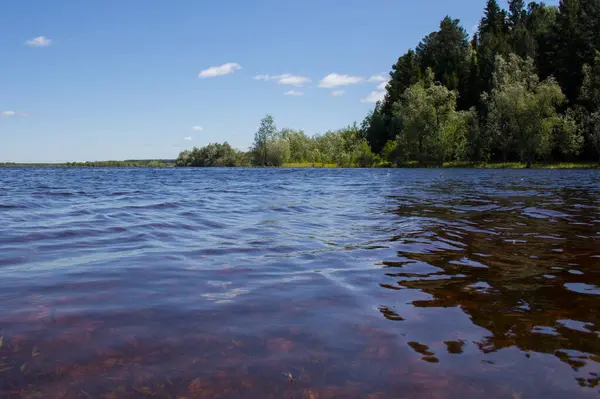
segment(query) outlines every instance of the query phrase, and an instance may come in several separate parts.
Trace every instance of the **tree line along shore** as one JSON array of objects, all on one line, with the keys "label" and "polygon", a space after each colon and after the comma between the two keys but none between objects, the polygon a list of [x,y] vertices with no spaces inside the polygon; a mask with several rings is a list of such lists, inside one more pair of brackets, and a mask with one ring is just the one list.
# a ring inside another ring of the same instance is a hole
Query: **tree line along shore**
[{"label": "tree line along shore", "polygon": [[288,164],[369,167],[433,166],[516,167],[543,165],[558,167],[596,167],[600,159],[600,0],[562,0],[557,7],[531,1],[527,6],[523,0],[509,0],[507,10],[500,7],[496,0],[487,0],[482,18],[475,33],[470,37],[458,20],[447,16],[440,22],[439,29],[425,36],[417,46],[400,56],[390,71],[384,97],[364,119],[362,123],[310,137],[301,131],[290,129],[277,130],[270,114],[262,120],[252,147],[247,151],[237,151],[226,143],[216,143],[182,152],[175,163],[179,166],[282,166]]},{"label": "tree line along shore", "polygon": [[[261,122],[251,147],[246,151],[237,150],[227,143],[213,143],[181,152],[176,160],[77,162],[48,166],[82,167],[235,167],[480,167],[509,168],[532,167],[569,168],[597,168],[600,164],[600,0],[561,0],[558,6],[550,6],[540,2],[525,4],[525,0],[508,0],[508,9],[501,8],[496,0],[487,0],[477,31],[470,36],[458,20],[447,16],[440,22],[439,29],[425,36],[414,49],[408,49],[391,68],[383,97],[362,121],[337,130],[310,136],[300,130],[278,129],[272,116],[267,114]],[[0,164],[0,166],[28,166],[24,164]]]}]

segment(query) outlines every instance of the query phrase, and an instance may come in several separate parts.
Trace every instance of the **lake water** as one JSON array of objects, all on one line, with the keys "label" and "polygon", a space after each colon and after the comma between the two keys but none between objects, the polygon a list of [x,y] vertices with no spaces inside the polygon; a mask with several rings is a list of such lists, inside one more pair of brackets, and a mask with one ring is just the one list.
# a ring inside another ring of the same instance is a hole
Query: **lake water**
[{"label": "lake water", "polygon": [[600,386],[600,171],[504,170],[82,169],[0,169],[0,398],[292,398],[313,399],[364,398],[598,398]]}]

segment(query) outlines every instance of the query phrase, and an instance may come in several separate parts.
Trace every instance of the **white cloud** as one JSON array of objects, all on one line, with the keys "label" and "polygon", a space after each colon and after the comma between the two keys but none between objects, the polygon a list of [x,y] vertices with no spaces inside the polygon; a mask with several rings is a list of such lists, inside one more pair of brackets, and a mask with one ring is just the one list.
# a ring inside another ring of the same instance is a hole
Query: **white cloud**
[{"label": "white cloud", "polygon": [[334,73],[332,73],[323,78],[319,83],[318,87],[323,88],[333,88],[341,86],[356,84],[361,82],[365,79],[363,77],[346,75],[342,75]]},{"label": "white cloud", "polygon": [[47,38],[44,36],[40,36],[33,39],[27,40],[26,43],[27,45],[35,47],[40,47],[49,46],[52,42],[52,40]]},{"label": "white cloud", "polygon": [[187,136],[186,138],[185,136],[183,140],[190,141],[192,140],[192,137],[191,136]]},{"label": "white cloud", "polygon": [[286,74],[280,76],[278,82],[280,84],[288,85],[292,85],[297,87],[301,87],[306,83],[312,82],[310,81],[312,80],[306,77]]},{"label": "white cloud", "polygon": [[378,90],[385,90],[388,83],[387,81],[382,81],[377,87]]},{"label": "white cloud", "polygon": [[194,131],[199,132],[203,131],[203,128],[200,126],[193,126],[192,129]]},{"label": "white cloud", "polygon": [[330,95],[335,97],[337,96],[341,96],[345,94],[345,91],[343,90],[335,90],[337,91],[332,91]]},{"label": "white cloud", "polygon": [[304,76],[300,76],[287,73],[279,75],[258,75],[254,77],[255,80],[259,80],[266,81],[275,80],[279,84],[296,86],[297,87],[301,87],[305,84],[311,82],[310,78]]},{"label": "white cloud", "polygon": [[388,80],[388,79],[385,74],[377,74],[379,75],[374,75],[369,78],[368,81],[371,82],[383,82]]},{"label": "white cloud", "polygon": [[291,90],[289,91],[284,93],[284,95],[291,96],[302,96],[304,93],[300,91]]},{"label": "white cloud", "polygon": [[0,117],[16,117],[14,116],[23,117],[27,117],[28,115],[27,113],[23,112],[19,112],[11,110],[6,110],[8,111],[4,111],[0,112]]},{"label": "white cloud", "polygon": [[199,78],[207,78],[225,75],[232,74],[237,70],[242,69],[240,65],[236,63],[228,63],[218,66],[214,66],[207,69],[203,70],[199,73]]},{"label": "white cloud", "polygon": [[366,103],[375,103],[384,99],[386,92],[384,91],[372,91],[369,95],[361,100],[361,102]]}]

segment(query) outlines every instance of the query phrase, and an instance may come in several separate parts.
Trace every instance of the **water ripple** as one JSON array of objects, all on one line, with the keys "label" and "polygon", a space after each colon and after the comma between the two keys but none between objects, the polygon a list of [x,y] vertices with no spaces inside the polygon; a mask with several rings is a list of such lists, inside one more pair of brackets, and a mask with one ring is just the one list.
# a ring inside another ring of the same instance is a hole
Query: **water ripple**
[{"label": "water ripple", "polygon": [[594,171],[191,169],[0,169],[0,397],[124,397],[252,398],[533,397],[597,397],[600,384],[600,175]]}]

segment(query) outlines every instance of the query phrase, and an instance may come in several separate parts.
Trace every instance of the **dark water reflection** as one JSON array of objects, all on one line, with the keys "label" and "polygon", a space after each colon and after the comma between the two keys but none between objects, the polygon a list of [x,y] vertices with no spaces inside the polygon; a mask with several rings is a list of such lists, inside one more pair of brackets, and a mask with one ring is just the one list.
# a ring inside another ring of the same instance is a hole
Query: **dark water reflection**
[{"label": "dark water reflection", "polygon": [[318,170],[144,170],[0,169],[0,398],[370,398],[532,398],[597,397],[600,388],[600,175],[597,171]]}]

